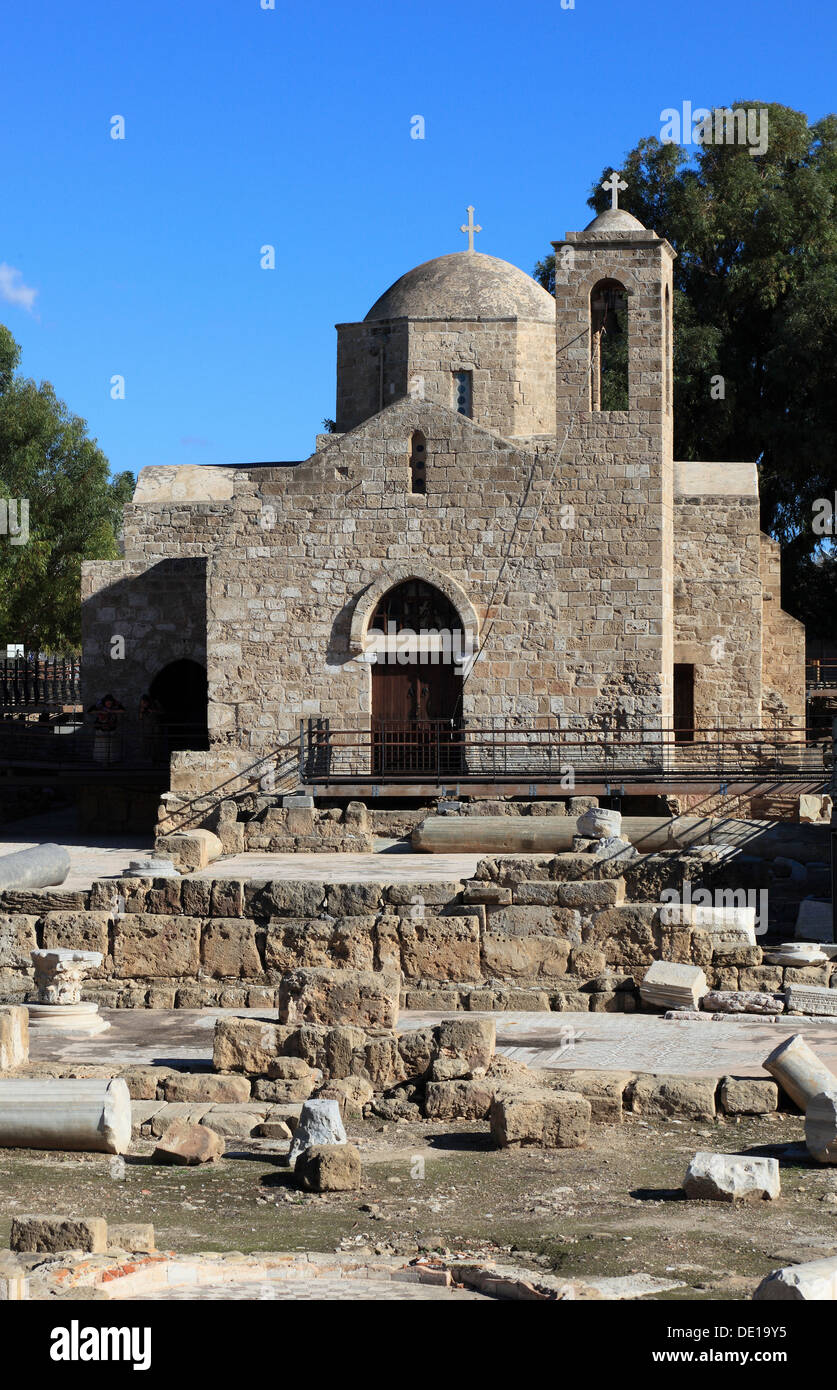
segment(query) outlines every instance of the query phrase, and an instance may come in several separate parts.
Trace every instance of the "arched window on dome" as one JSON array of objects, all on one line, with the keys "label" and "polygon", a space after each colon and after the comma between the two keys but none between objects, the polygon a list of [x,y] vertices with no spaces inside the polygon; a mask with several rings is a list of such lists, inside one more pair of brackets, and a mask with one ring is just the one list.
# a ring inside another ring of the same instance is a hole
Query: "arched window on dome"
[{"label": "arched window on dome", "polygon": [[625,286],[613,279],[605,279],[598,282],[590,292],[591,353],[591,410],[596,411],[629,410],[628,373],[628,306]]},{"label": "arched window on dome", "polygon": [[426,480],[426,438],[422,431],[415,431],[411,438],[410,461],[410,470],[411,492],[415,494],[426,494],[427,489]]}]

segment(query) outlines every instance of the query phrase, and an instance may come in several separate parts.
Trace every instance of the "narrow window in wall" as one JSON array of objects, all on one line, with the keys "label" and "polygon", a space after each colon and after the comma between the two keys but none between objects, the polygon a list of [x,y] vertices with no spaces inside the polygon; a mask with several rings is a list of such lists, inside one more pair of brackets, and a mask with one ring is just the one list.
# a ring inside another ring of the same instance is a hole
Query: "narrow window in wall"
[{"label": "narrow window in wall", "polygon": [[627,295],[623,285],[616,280],[606,279],[599,282],[593,287],[590,297],[591,351],[591,410],[596,411],[629,410],[628,375],[628,312]]},{"label": "narrow window in wall", "polygon": [[674,713],[674,743],[686,743],[694,742],[695,736],[694,702],[695,672],[694,665],[690,663],[675,663],[674,668],[673,703]]},{"label": "narrow window in wall", "polygon": [[424,435],[421,431],[417,431],[412,434],[410,457],[410,468],[411,492],[415,494],[426,494],[426,440]]},{"label": "narrow window in wall", "polygon": [[472,390],[473,382],[473,375],[471,371],[462,370],[454,372],[454,403],[456,411],[468,417],[472,417],[473,394]]}]

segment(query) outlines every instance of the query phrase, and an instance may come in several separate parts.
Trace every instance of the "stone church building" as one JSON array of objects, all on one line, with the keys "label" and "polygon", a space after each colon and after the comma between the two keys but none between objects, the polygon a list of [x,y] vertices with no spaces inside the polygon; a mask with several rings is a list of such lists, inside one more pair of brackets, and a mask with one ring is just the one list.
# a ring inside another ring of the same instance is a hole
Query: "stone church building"
[{"label": "stone church building", "polygon": [[[449,767],[464,774],[470,765],[458,731],[519,728],[645,731],[638,741],[675,728],[677,743],[699,742],[706,730],[804,722],[804,631],[780,606],[779,547],[760,530],[756,464],[676,462],[673,457],[672,342],[672,247],[616,206],[556,245],[556,297],[508,262],[470,249],[438,257],[405,273],[358,322],[338,324],[336,432],[318,436],[312,456],[297,463],[144,468],[125,514],[123,559],[83,567],[84,705],[112,691],[133,721],[144,692],[182,736],[170,738],[173,787],[184,794],[207,793],[256,759],[299,738],[300,722],[312,720],[333,763],[328,731],[354,731],[352,769],[373,774],[425,769],[422,745],[457,742]],[[476,757],[490,770],[490,738]]]}]

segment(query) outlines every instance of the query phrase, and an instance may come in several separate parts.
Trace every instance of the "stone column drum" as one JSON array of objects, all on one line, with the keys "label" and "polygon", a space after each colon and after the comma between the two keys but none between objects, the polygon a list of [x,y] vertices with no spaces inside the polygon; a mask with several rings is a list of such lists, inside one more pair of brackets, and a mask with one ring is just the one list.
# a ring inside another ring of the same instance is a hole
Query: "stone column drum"
[{"label": "stone column drum", "polygon": [[805,1111],[809,1102],[820,1093],[837,1091],[837,1077],[822,1063],[800,1035],[796,1034],[786,1039],[769,1054],[762,1065],[779,1083],[801,1110]]},{"label": "stone column drum", "polygon": [[131,1104],[127,1084],[123,1079],[101,1080],[15,1079],[0,1079],[0,1148],[27,1148],[123,1154],[127,1151],[131,1138]]}]

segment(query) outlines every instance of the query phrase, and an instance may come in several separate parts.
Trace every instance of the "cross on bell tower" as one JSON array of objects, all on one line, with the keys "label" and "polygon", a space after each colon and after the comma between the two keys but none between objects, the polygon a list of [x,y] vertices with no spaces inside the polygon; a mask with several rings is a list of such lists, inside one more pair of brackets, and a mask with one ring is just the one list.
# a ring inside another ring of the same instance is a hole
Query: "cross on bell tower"
[{"label": "cross on bell tower", "polygon": [[468,250],[474,252],[474,234],[482,231],[482,226],[474,224],[473,216],[475,211],[474,207],[469,205],[466,210],[468,214],[468,223],[461,226],[460,231],[468,234],[469,243]]},{"label": "cross on bell tower", "polygon": [[611,205],[612,209],[618,209],[618,193],[627,189],[627,183],[621,179],[620,175],[613,170],[610,176],[601,186],[602,190],[611,193]]}]

